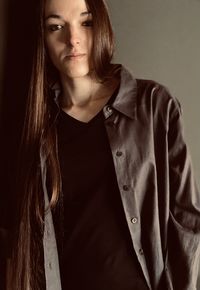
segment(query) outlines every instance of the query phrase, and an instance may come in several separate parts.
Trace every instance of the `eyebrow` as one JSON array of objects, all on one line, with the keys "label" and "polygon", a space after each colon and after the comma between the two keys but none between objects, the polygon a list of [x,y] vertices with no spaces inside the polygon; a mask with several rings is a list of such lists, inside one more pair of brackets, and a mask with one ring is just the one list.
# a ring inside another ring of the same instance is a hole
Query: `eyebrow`
[{"label": "eyebrow", "polygon": [[[56,14],[52,14],[48,15],[46,18],[45,16],[45,21],[51,18],[56,19],[63,19],[60,15]],[[83,11],[85,12],[81,12],[80,15],[80,16],[91,15],[91,12],[89,11]]]}]

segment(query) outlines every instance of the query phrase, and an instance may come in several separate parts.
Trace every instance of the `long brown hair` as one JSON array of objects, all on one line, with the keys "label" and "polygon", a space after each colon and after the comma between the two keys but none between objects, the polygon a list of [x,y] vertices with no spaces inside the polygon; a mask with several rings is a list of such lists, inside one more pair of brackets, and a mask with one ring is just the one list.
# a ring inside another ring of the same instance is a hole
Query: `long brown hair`
[{"label": "long brown hair", "polygon": [[[45,49],[45,41],[44,14],[45,0],[40,0],[38,12],[37,38],[33,63],[32,74],[26,108],[20,155],[20,160],[17,186],[17,190],[20,194],[18,220],[16,228],[15,240],[13,244],[13,253],[11,261],[10,281],[8,289],[17,290],[39,290],[45,289],[43,261],[43,244],[44,216],[45,212],[44,205],[44,195],[42,187],[42,179],[40,159],[41,150],[46,159],[46,163],[49,180],[51,181],[49,187],[51,199],[50,200],[50,207],[55,207],[59,200],[61,189],[61,178],[57,147],[57,138],[56,125],[53,121],[53,105],[51,89],[49,83],[53,76],[58,76],[58,73],[49,62],[48,54]],[[102,82],[110,76],[112,70],[111,62],[113,54],[113,33],[108,14],[107,8],[103,0],[85,0],[87,6],[93,17],[93,61],[95,77]]]}]

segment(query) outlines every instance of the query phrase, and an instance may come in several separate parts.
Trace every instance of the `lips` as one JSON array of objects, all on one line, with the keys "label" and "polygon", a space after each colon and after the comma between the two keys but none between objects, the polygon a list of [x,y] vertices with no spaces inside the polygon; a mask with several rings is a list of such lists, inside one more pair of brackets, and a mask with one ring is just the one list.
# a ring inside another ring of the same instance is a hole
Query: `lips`
[{"label": "lips", "polygon": [[86,54],[82,53],[73,53],[68,55],[65,57],[72,59],[76,59],[84,57]]}]

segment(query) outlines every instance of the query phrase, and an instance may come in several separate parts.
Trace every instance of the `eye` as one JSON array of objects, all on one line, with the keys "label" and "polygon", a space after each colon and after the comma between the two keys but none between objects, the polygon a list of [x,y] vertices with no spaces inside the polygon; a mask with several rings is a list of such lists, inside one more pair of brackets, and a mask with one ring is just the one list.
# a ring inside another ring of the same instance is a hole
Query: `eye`
[{"label": "eye", "polygon": [[58,31],[62,29],[64,27],[61,25],[56,24],[52,24],[47,27],[50,32]]},{"label": "eye", "polygon": [[86,20],[88,21],[84,21],[82,25],[88,27],[94,26],[93,25],[93,21],[91,20]]}]

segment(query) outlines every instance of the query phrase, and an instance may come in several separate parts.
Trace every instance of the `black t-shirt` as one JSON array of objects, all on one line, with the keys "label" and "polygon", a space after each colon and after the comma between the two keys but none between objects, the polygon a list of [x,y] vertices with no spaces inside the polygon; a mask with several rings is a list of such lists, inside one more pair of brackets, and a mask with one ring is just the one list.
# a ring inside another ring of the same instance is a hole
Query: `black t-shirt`
[{"label": "black t-shirt", "polygon": [[110,148],[104,123],[104,119],[102,111],[95,116],[90,122],[86,123],[77,120],[62,111],[61,112],[58,118],[58,146],[61,169],[63,188],[64,220],[64,246],[60,258],[61,279],[63,290],[76,290],[80,289],[95,290],[144,290],[148,289],[139,264],[133,249],[123,210],[118,187]]}]

